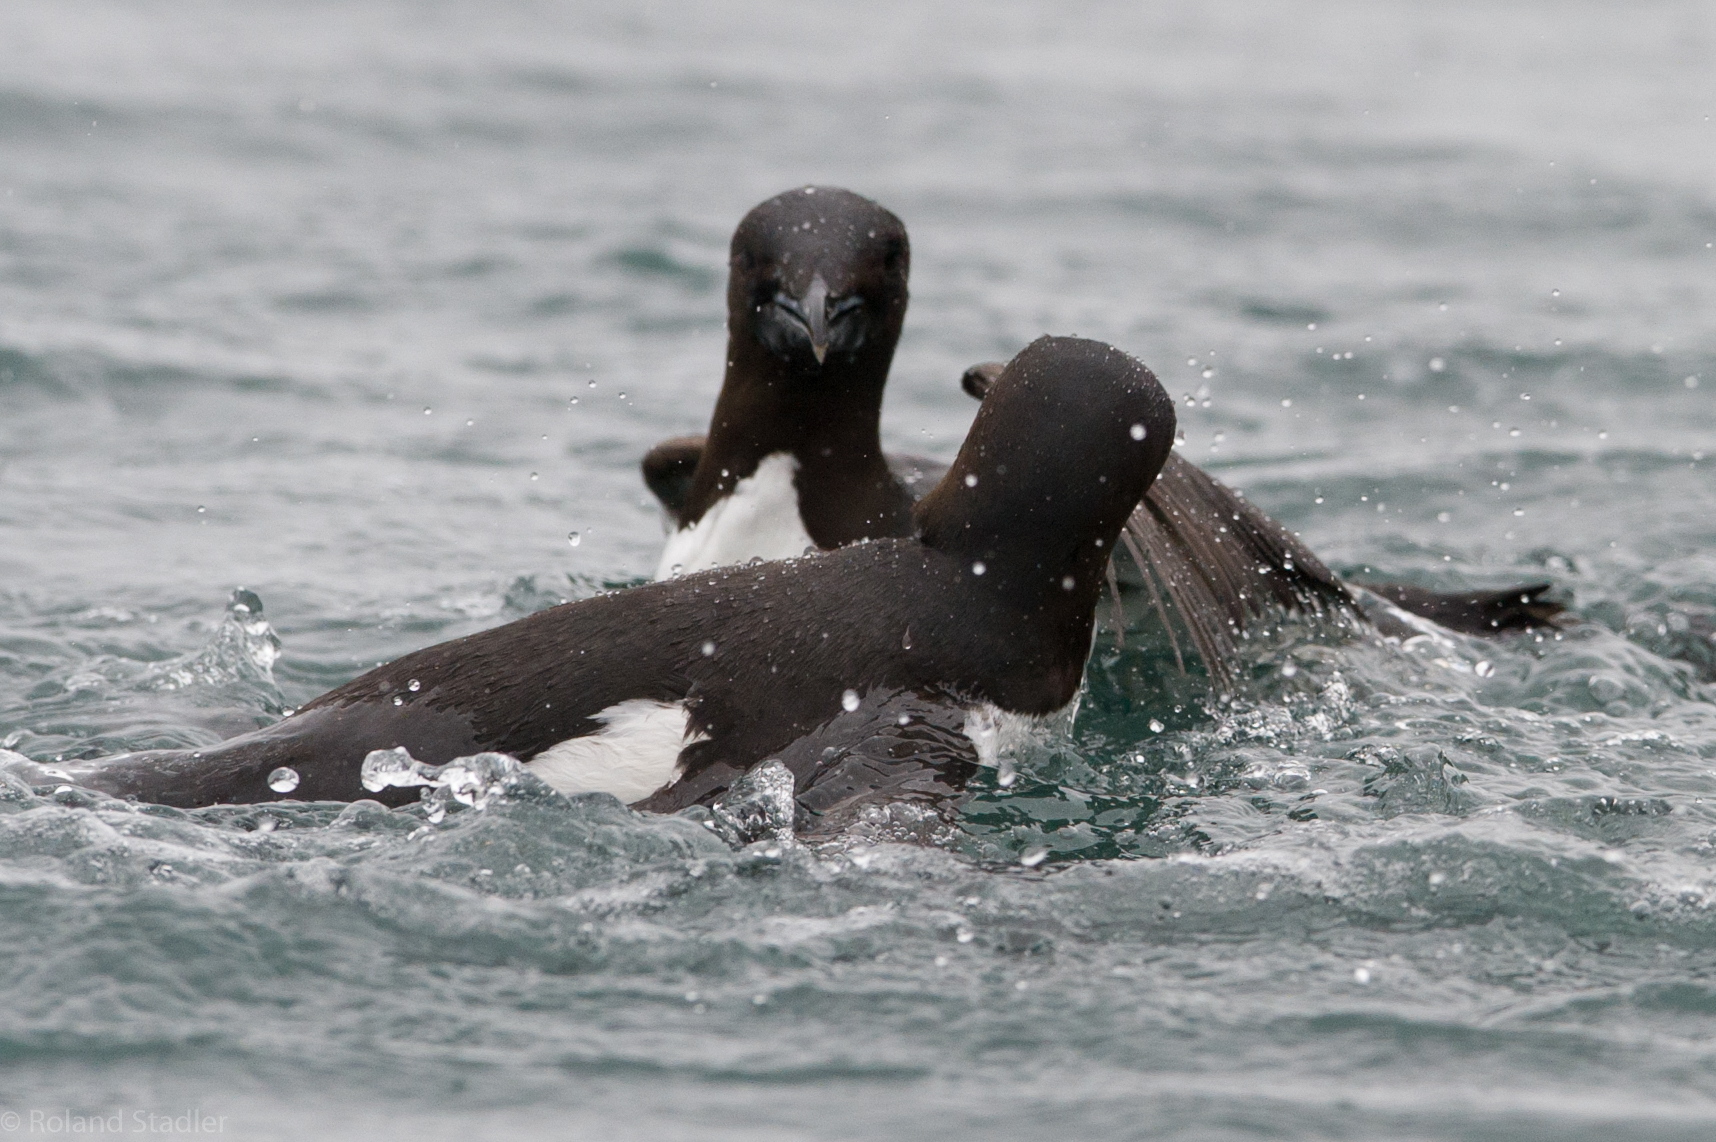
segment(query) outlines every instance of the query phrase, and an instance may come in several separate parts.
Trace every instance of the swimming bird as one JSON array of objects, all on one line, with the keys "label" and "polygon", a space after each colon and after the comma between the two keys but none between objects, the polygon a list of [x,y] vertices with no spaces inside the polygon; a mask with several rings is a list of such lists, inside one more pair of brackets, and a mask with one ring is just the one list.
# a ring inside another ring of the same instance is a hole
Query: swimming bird
[{"label": "swimming bird", "polygon": [[[736,228],[730,248],[726,369],[707,437],[678,437],[654,447],[642,460],[643,478],[669,514],[671,531],[655,577],[909,532],[911,500],[933,485],[943,469],[932,461],[883,455],[879,431],[882,395],[907,306],[910,251],[905,226],[891,211],[846,189],[809,186],[783,192],[754,207]],[[1356,617],[1360,601],[1295,534],[1178,454],[1172,453],[1120,536],[1125,556],[1115,558],[1115,571],[1151,601],[1184,668],[1173,613],[1218,689],[1232,686],[1241,637],[1253,621],[1275,608]],[[1468,633],[1492,633],[1551,621],[1561,607],[1541,597],[1549,584],[1532,584],[1493,592],[1445,594],[1407,587],[1382,589],[1392,604]],[[1003,365],[974,365],[961,380],[967,392],[981,399]],[[1386,611],[1374,605],[1365,610],[1386,623]]]},{"label": "swimming bird", "polygon": [[[1175,429],[1174,406],[1148,368],[1110,345],[1072,338],[1041,338],[1022,350],[996,378],[952,466],[911,511],[911,535],[870,540],[786,561],[704,571],[547,609],[509,624],[405,655],[319,697],[274,725],[199,751],[147,751],[105,760],[80,773],[82,783],[112,794],[176,806],[365,797],[360,768],[370,751],[405,747],[416,760],[437,765],[482,751],[506,752],[563,793],[605,791],[642,808],[666,811],[717,799],[760,760],[778,760],[792,773],[802,809],[829,818],[875,799],[943,800],[957,796],[980,759],[984,728],[998,713],[1041,716],[1066,707],[1079,689],[1110,553],[1127,518],[1169,455]],[[270,774],[284,766],[297,781],[288,794],[271,789]],[[398,804],[409,791],[389,788],[377,797]]]}]

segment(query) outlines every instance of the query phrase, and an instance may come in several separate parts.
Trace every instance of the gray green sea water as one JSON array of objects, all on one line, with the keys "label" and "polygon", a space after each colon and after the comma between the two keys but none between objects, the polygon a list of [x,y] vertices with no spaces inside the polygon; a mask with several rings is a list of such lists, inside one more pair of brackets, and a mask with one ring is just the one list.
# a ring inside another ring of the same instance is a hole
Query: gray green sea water
[{"label": "gray green sea water", "polygon": [[[983,789],[948,845],[732,850],[690,821],[641,817],[606,799],[526,795],[440,820],[358,804],[178,813],[0,779],[0,1138],[103,1128],[244,1138],[637,1138],[1708,1139],[1716,1126],[1716,420],[1716,8],[1690,0],[1632,3],[807,4],[10,1],[0,6],[0,745],[39,760],[208,741],[255,726],[386,658],[649,574],[663,534],[635,466],[649,444],[705,425],[721,372],[725,241],[749,205],[798,182],[838,183],[881,200],[911,228],[914,293],[883,422],[891,447],[950,458],[973,414],[958,374],[1049,331],[1109,339],[1151,364],[1181,404],[1183,451],[1289,524],[1336,568],[1447,588],[1549,578],[1580,620],[1557,636],[1397,640],[1294,621],[1256,640],[1232,701],[1209,702],[1151,639],[1101,639],[1077,720],[1021,750],[1017,784]],[[236,587],[261,596],[267,626],[225,613]]]}]

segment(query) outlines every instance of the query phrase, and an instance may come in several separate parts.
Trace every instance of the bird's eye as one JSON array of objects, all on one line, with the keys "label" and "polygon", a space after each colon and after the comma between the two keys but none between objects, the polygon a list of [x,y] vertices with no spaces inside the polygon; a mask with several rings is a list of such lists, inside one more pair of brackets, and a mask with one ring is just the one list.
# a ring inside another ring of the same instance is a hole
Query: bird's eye
[{"label": "bird's eye", "polygon": [[831,306],[828,312],[828,318],[830,322],[836,321],[862,308],[864,303],[861,297],[855,295],[842,299]]}]

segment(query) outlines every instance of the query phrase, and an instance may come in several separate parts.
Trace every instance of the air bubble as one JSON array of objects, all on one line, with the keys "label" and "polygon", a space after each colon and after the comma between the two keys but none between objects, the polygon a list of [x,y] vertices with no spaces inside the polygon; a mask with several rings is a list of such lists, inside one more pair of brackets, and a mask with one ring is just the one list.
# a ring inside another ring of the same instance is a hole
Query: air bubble
[{"label": "air bubble", "polygon": [[984,575],[987,569],[985,563],[981,561],[975,561],[971,566],[972,573],[976,576],[980,576]]},{"label": "air bubble", "polygon": [[1432,357],[1428,364],[1430,371],[1434,373],[1440,373],[1444,371],[1446,367],[1446,363],[1443,357]]},{"label": "air bubble", "polygon": [[701,652],[704,657],[712,657],[717,647],[713,641],[705,641],[701,647]]},{"label": "air bubble", "polygon": [[1061,581],[1061,586],[1064,591],[1070,592],[1074,590],[1076,586],[1076,578],[1070,574],[1063,577]]},{"label": "air bubble", "polygon": [[581,544],[581,533],[575,530],[568,533],[568,541],[570,546],[577,547]]},{"label": "air bubble", "polygon": [[975,487],[978,482],[978,477],[974,474],[967,474],[964,478],[964,482],[967,487]]},{"label": "air bubble", "polygon": [[1141,423],[1135,423],[1129,428],[1129,433],[1132,439],[1136,441],[1141,441],[1146,438],[1147,431],[1146,427]]},{"label": "air bubble", "polygon": [[857,692],[852,689],[847,689],[843,692],[841,703],[844,710],[848,712],[853,712],[857,710],[860,704],[860,698]]},{"label": "air bubble", "polygon": [[279,793],[287,793],[296,789],[300,783],[300,776],[295,769],[288,767],[278,767],[268,775],[267,784],[272,791]]}]

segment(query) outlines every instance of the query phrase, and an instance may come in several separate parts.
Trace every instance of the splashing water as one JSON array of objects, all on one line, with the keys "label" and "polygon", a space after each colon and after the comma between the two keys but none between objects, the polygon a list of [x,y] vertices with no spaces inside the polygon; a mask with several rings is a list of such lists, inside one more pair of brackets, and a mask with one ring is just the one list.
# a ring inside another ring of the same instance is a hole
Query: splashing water
[{"label": "splashing water", "polygon": [[540,786],[540,781],[527,773],[515,757],[502,753],[484,752],[456,759],[439,767],[416,761],[403,746],[394,749],[371,751],[362,762],[361,783],[366,790],[377,792],[390,787],[423,787],[429,820],[439,822],[452,804],[466,806],[480,811],[487,808],[491,800],[503,797],[526,779]]},{"label": "splashing water", "polygon": [[735,782],[727,793],[713,808],[710,824],[714,831],[730,844],[739,847],[764,840],[790,847],[794,842],[794,824],[797,805],[794,796],[795,782],[791,772],[781,761],[770,759],[755,766]]}]

